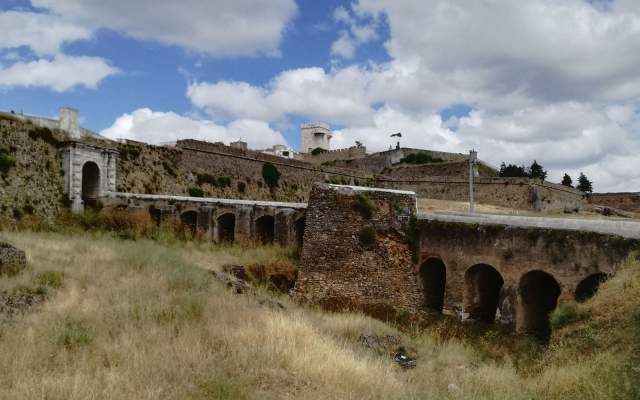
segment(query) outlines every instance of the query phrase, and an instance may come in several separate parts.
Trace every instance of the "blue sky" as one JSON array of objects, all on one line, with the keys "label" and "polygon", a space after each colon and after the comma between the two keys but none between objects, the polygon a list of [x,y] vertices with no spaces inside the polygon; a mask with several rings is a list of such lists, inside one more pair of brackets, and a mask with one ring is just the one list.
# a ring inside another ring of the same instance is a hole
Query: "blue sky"
[{"label": "blue sky", "polygon": [[503,161],[528,164],[535,158],[550,170],[550,179],[559,181],[566,171],[574,177],[584,171],[594,182],[597,190],[640,190],[640,72],[640,4],[634,0],[562,0],[469,2],[462,0],[267,0],[184,0],[180,2],[149,0],[2,0],[0,8],[0,109],[54,117],[61,105],[79,108],[84,126],[113,138],[125,137],[157,144],[186,137],[228,142],[242,136],[254,149],[285,142],[297,149],[301,122],[326,121],[335,131],[332,148],[350,146],[358,139],[374,152],[393,144],[388,134],[403,131],[403,145],[459,152],[477,149],[482,159],[496,165]]}]

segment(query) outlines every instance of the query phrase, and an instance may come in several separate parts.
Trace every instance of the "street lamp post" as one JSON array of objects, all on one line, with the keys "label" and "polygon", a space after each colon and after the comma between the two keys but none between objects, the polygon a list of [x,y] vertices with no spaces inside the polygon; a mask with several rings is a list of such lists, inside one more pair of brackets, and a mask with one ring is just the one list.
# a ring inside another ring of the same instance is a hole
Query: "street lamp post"
[{"label": "street lamp post", "polygon": [[477,161],[477,152],[474,150],[470,150],[469,163],[469,213],[475,213],[474,196],[474,190],[473,185],[474,181],[475,169],[474,167]]}]

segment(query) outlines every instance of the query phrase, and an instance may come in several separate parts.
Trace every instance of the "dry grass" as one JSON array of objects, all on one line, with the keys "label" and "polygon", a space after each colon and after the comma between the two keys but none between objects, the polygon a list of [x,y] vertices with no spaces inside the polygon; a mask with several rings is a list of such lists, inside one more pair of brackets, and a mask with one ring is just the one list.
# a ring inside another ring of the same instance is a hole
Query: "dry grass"
[{"label": "dry grass", "polygon": [[[261,305],[253,298],[230,293],[201,268],[218,269],[224,263],[267,262],[287,257],[287,250],[274,247],[261,248],[219,247],[197,243],[162,245],[148,240],[124,241],[100,234],[72,236],[52,233],[6,233],[1,235],[27,251],[31,267],[18,277],[2,279],[0,287],[8,291],[17,286],[34,284],[35,276],[46,271],[63,272],[63,283],[42,306],[9,325],[0,326],[0,399],[415,399],[467,399],[598,398],[579,393],[590,385],[599,385],[600,368],[621,358],[615,350],[574,359],[576,354],[553,350],[542,373],[527,377],[518,373],[507,359],[500,363],[484,361],[481,353],[463,342],[438,340],[428,332],[403,335],[406,343],[419,356],[418,367],[405,372],[385,357],[362,347],[356,340],[361,333],[398,333],[394,327],[358,314],[337,314],[296,306],[284,298],[278,299],[286,305],[285,311]],[[596,391],[585,391],[589,394],[604,394]]]}]

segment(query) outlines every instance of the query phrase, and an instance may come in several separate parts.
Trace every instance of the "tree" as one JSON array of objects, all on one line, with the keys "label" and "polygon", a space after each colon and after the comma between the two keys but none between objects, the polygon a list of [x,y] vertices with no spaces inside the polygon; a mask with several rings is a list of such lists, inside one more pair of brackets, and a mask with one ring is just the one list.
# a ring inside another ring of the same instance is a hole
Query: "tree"
[{"label": "tree", "polygon": [[499,174],[497,174],[501,177],[527,177],[529,176],[524,166],[519,166],[512,164],[507,165],[503,162],[500,167]]},{"label": "tree", "polygon": [[277,169],[272,163],[267,162],[263,164],[262,175],[265,182],[272,192],[279,184],[280,173]]},{"label": "tree", "polygon": [[545,180],[547,176],[547,171],[545,170],[544,169],[542,165],[538,164],[536,160],[535,159],[529,169],[529,177],[531,178],[535,178],[543,180]]},{"label": "tree", "polygon": [[577,187],[576,188],[581,191],[587,193],[592,193],[593,189],[592,188],[592,182],[581,172],[577,182],[579,182]]},{"label": "tree", "polygon": [[571,177],[566,173],[565,173],[563,178],[561,184],[568,187],[573,187],[573,182]]}]

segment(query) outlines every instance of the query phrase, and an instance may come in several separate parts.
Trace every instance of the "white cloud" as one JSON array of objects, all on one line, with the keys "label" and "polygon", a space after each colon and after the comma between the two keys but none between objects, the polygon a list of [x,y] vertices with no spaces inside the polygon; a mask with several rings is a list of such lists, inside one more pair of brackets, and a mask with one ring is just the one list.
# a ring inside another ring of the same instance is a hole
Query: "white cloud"
[{"label": "white cloud", "polygon": [[0,67],[0,86],[11,87],[19,86],[28,87],[45,87],[60,92],[80,86],[91,88],[96,88],[99,83],[107,77],[119,73],[118,69],[108,64],[104,59],[97,57],[90,57],[57,55],[52,60],[44,59],[28,62],[17,62],[6,68]]},{"label": "white cloud", "polygon": [[40,13],[17,11],[8,11],[4,12],[0,12],[0,24],[2,31],[0,34],[0,48],[18,48],[24,46],[30,47],[35,53],[40,54],[51,55],[59,53],[62,45],[67,42],[71,42],[90,38],[92,34],[90,29],[74,24],[65,21],[59,17]]},{"label": "white cloud", "polygon": [[351,59],[354,57],[357,47],[376,39],[378,36],[376,31],[377,27],[377,20],[369,17],[357,11],[356,12],[350,11],[343,6],[338,6],[334,11],[333,17],[334,21],[345,28],[340,33],[339,37],[333,43],[331,47],[331,54],[346,59]]},{"label": "white cloud", "polygon": [[89,27],[102,27],[114,30],[142,40],[152,40],[215,56],[273,54],[278,52],[280,40],[289,22],[298,11],[294,0],[275,0],[265,1],[243,0],[225,1],[197,0],[169,1],[145,0],[31,0],[32,4]]},{"label": "white cloud", "polygon": [[220,141],[226,143],[242,138],[252,148],[260,149],[269,147],[275,144],[287,144],[281,133],[270,128],[266,122],[246,119],[234,121],[225,126],[219,125],[211,121],[194,119],[182,116],[172,112],[157,112],[147,108],[142,108],[123,115],[116,119],[112,126],[102,131],[101,134],[112,139],[124,138],[157,144],[161,143],[174,142],[180,139],[197,139],[212,142]]},{"label": "white cloud", "polygon": [[187,95],[195,105],[206,110],[213,117],[225,116],[233,118],[246,118],[276,120],[281,119],[290,114],[304,115],[310,118],[333,123],[348,124],[366,124],[372,121],[372,110],[366,98],[367,75],[357,67],[340,69],[334,73],[327,73],[321,68],[305,68],[285,71],[274,78],[266,88],[256,87],[244,82],[234,82],[222,81],[214,83],[193,83],[188,88]]}]

